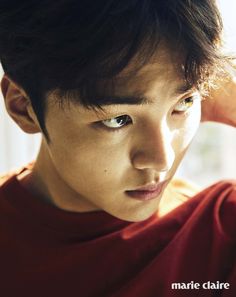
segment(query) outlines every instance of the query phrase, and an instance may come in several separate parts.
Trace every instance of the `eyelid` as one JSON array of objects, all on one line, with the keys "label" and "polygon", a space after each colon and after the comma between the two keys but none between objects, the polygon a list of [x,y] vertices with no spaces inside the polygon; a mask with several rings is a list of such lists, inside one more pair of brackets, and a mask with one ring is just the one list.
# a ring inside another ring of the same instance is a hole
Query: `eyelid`
[{"label": "eyelid", "polygon": [[[133,120],[131,116],[126,113],[122,113],[124,114],[115,115],[117,116],[108,117],[103,120],[101,120],[94,122],[94,126],[100,129],[107,130],[105,131],[112,132],[117,132],[121,130],[126,128],[127,127],[131,124],[133,124]],[[129,121],[123,125],[119,127],[110,127],[104,124],[103,122],[118,118],[124,116],[129,118]]]},{"label": "eyelid", "polygon": [[132,120],[132,117],[126,112],[120,112],[118,113],[108,114],[104,114],[101,116],[99,116],[97,121],[95,121],[96,124],[96,122],[98,123],[104,121],[113,119],[123,116],[129,116]]},{"label": "eyelid", "polygon": [[185,99],[191,97],[199,96],[200,97],[201,96],[199,92],[200,91],[195,90],[191,90],[193,91],[190,91],[183,95],[180,99],[181,101],[181,99]]},{"label": "eyelid", "polygon": [[[196,92],[184,97],[179,100],[174,106],[172,113],[175,114],[180,115],[187,114],[190,110],[194,104],[196,102],[194,101],[200,100],[200,101],[202,100],[202,96],[197,92]],[[177,106],[186,100],[188,99],[192,99],[192,105],[188,107],[187,105],[185,111],[183,107],[183,110],[176,110]]]},{"label": "eyelid", "polygon": [[196,92],[188,94],[187,94],[180,99],[178,101],[176,104],[180,103],[180,102],[190,98],[192,98],[194,101],[199,99],[202,100],[202,97],[200,93],[196,91]]},{"label": "eyelid", "polygon": [[[99,116],[99,120],[94,122],[93,123],[94,126],[98,128],[102,128],[108,131],[113,131],[113,132],[123,129],[129,125],[130,123],[127,126],[126,124],[120,127],[112,128],[107,126],[102,123],[103,121],[107,121],[113,119],[124,116],[128,116],[131,120],[131,123],[134,123],[134,119],[130,115],[125,112],[120,112],[116,114],[110,114],[110,115],[103,113],[103,116]],[[201,102],[203,99],[203,98],[199,92],[195,90],[196,91],[189,92],[183,95],[175,104],[172,112],[174,112],[174,107],[180,103],[180,102],[192,97],[193,101],[200,99]],[[188,110],[192,107],[190,107],[185,111],[176,111],[176,114],[183,114],[188,112]]]}]

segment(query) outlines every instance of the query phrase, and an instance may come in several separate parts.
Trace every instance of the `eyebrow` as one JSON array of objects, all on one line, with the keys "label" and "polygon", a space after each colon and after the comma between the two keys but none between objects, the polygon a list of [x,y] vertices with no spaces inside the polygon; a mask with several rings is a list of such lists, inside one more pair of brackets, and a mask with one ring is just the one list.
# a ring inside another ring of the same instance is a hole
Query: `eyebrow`
[{"label": "eyebrow", "polygon": [[[101,106],[114,105],[144,105],[149,103],[153,101],[149,99],[148,98],[143,96],[138,95],[136,96],[109,96],[99,97],[94,100],[97,102],[99,102],[100,107]],[[175,90],[173,96],[173,97],[182,95],[193,90],[193,86],[188,85],[184,84],[186,85],[182,85]]]}]

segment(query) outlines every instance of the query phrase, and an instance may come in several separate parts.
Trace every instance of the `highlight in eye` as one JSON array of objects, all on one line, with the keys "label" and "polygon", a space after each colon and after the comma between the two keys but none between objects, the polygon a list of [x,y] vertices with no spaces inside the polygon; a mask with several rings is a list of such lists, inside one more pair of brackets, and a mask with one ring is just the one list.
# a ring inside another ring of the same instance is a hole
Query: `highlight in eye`
[{"label": "highlight in eye", "polygon": [[183,113],[187,111],[193,106],[195,101],[198,100],[202,99],[201,98],[199,94],[196,94],[192,96],[187,98],[181,99],[176,105],[173,111],[174,112],[179,113]]},{"label": "highlight in eye", "polygon": [[116,117],[101,121],[102,124],[107,127],[113,129],[117,129],[127,125],[131,123],[132,123],[132,119],[127,115],[123,115]]}]

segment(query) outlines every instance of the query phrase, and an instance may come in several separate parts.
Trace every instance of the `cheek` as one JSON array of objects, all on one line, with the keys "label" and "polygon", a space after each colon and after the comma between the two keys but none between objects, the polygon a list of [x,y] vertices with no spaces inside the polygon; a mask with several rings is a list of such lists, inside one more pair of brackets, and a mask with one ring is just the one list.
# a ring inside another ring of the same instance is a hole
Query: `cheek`
[{"label": "cheek", "polygon": [[74,184],[79,183],[80,185],[87,185],[90,181],[96,187],[102,187],[104,183],[107,185],[110,181],[115,182],[115,180],[120,180],[128,163],[126,162],[127,158],[124,149],[118,149],[117,147],[95,143],[85,143],[84,141],[83,145],[76,143],[68,145],[57,145],[55,150],[51,149],[51,157],[55,166],[59,172],[63,172],[64,179]]},{"label": "cheek", "polygon": [[174,133],[173,141],[172,145],[174,149],[175,153],[175,161],[172,168],[170,175],[172,176],[174,175],[184,156],[192,140],[196,133],[199,126],[200,120],[200,112],[198,108],[197,110],[189,116],[181,127],[181,128],[175,130]]},{"label": "cheek", "polygon": [[174,147],[180,152],[182,152],[186,150],[190,144],[198,129],[200,122],[201,114],[200,110],[200,106],[197,106],[193,112],[192,111],[185,120],[184,122],[178,130],[177,128],[174,132],[174,139],[173,137]]}]

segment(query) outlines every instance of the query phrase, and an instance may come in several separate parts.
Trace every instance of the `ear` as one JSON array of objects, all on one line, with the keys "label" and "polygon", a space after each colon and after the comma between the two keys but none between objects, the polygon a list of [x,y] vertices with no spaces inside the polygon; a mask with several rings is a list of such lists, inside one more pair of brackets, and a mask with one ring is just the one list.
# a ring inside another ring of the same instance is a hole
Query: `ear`
[{"label": "ear", "polygon": [[7,112],[11,117],[24,132],[29,133],[36,133],[41,132],[40,126],[37,120],[37,118],[34,112],[30,101],[24,90],[20,87],[14,82],[6,75],[4,75],[1,82],[1,88],[3,95]]}]

